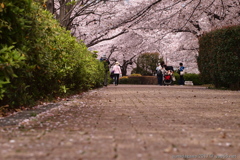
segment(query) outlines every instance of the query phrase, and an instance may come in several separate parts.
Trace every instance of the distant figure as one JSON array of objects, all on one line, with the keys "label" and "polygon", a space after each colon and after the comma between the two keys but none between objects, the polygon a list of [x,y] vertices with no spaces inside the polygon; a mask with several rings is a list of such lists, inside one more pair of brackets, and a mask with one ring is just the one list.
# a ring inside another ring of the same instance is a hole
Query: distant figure
[{"label": "distant figure", "polygon": [[115,85],[116,87],[119,83],[119,75],[122,74],[120,66],[120,63],[118,62],[116,62],[115,65],[114,65],[112,70],[114,74],[114,79]]},{"label": "distant figure", "polygon": [[180,76],[179,83],[179,85],[184,85],[184,80],[185,82],[184,77],[184,72],[185,66],[184,68],[183,63],[179,63],[179,68],[178,72]]},{"label": "distant figure", "polygon": [[158,66],[156,68],[156,72],[158,81],[158,85],[162,85],[163,78],[163,74],[162,71],[163,73],[162,69],[163,69],[160,63],[158,63]]},{"label": "distant figure", "polygon": [[105,74],[104,77],[104,83],[103,81],[104,86],[107,86],[108,84],[108,80],[109,66],[110,62],[109,61],[106,57],[106,55],[103,55],[100,59],[100,61],[104,63]]}]

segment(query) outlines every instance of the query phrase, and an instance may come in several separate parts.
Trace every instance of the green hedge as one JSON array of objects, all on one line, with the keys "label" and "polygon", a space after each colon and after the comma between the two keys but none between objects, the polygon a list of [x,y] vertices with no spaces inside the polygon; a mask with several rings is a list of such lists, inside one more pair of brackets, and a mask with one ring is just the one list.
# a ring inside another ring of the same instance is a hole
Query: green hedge
[{"label": "green hedge", "polygon": [[[201,75],[200,74],[190,73],[186,73],[184,76],[184,80],[187,81],[192,81],[194,85],[203,85],[204,84],[201,78]],[[180,77],[178,73],[174,73],[174,75],[176,79],[177,80],[173,83],[175,84],[179,84],[179,77]]]},{"label": "green hedge", "polygon": [[[122,84],[152,84],[156,85],[158,84],[157,77],[155,76],[125,76],[121,78],[120,79],[119,83]],[[185,81],[192,81],[194,85],[202,85],[204,84],[202,80],[201,79],[199,74],[190,73],[186,73],[184,76]],[[174,75],[176,79],[176,81],[172,82],[177,85],[179,84],[179,74],[174,72]]]},{"label": "green hedge", "polygon": [[198,64],[199,70],[201,73],[202,78],[205,83],[211,83],[218,87],[225,87],[233,89],[240,89],[240,45],[240,26],[230,26],[232,27],[227,27],[210,32],[205,34],[200,38],[199,42],[200,50],[199,49]]},{"label": "green hedge", "polygon": [[38,100],[59,96],[76,91],[81,91],[90,89],[96,87],[102,86],[104,74],[104,67],[102,63],[94,57],[94,55],[89,51],[85,44],[76,40],[69,32],[59,26],[59,24],[48,11],[43,10],[39,5],[29,0],[3,0],[0,6],[0,27],[1,31],[0,40],[1,41],[0,48],[0,106],[6,106],[15,107],[32,104]]},{"label": "green hedge", "polygon": [[157,84],[157,77],[155,76],[127,76],[129,77],[120,78],[120,79],[119,83],[122,84]]}]

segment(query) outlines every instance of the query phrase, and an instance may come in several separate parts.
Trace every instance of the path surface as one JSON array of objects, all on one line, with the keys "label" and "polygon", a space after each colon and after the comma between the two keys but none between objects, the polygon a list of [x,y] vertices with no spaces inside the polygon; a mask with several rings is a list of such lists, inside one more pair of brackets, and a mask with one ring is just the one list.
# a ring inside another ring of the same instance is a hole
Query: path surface
[{"label": "path surface", "polygon": [[84,95],[71,97],[68,101],[64,101],[54,104],[55,107],[38,114],[36,117],[33,110],[30,118],[23,120],[21,119],[15,120],[15,123],[8,123],[2,119],[0,130],[0,160],[170,160],[174,159],[179,160],[211,160],[215,159],[240,160],[240,91],[234,91],[211,90],[200,87],[184,86],[168,86],[164,87],[152,85],[123,85],[115,86],[111,85],[107,87],[85,93]]}]

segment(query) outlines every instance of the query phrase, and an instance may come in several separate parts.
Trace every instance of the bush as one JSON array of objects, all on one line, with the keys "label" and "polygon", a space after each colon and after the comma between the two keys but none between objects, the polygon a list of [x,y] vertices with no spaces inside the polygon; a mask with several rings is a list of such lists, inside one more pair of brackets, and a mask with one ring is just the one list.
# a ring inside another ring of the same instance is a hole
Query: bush
[{"label": "bush", "polygon": [[233,89],[240,89],[240,45],[239,47],[240,39],[240,26],[230,26],[232,27],[227,27],[210,32],[202,36],[199,41],[200,51],[199,49],[198,64],[199,69],[202,78],[205,83],[209,83],[209,82],[213,84],[217,87],[225,87]]},{"label": "bush", "polygon": [[[202,82],[200,74],[189,73],[185,73],[184,77],[185,81],[192,81],[194,85],[202,85],[205,83]],[[180,77],[178,73],[174,73],[174,75],[176,79],[177,80],[173,83],[175,84],[179,84],[179,77]]]},{"label": "bush", "polygon": [[[131,74],[133,75],[121,77],[119,83],[122,84],[158,84],[156,76],[142,76],[139,74]],[[194,85],[202,85],[204,84],[201,79],[200,76],[200,74],[188,73],[187,72],[184,76],[185,81],[192,81]],[[176,81],[174,81],[174,84],[178,84],[179,80],[179,74],[175,72],[174,71],[174,75],[176,79]]]},{"label": "bush", "polygon": [[0,60],[1,64],[0,69],[0,106],[6,106],[15,107],[32,104],[38,100],[65,95],[72,92],[87,90],[96,87],[102,86],[104,75],[104,67],[102,63],[96,59],[94,54],[89,51],[85,44],[71,36],[70,32],[59,26],[59,24],[48,11],[43,10],[39,5],[28,0],[21,0],[17,1],[13,0],[3,1],[0,12],[1,16],[0,23],[6,24],[0,26],[2,31],[0,38],[1,42],[0,49]]},{"label": "bush", "polygon": [[120,77],[119,80],[119,84],[130,84],[129,81],[128,76],[122,76],[124,77]]},{"label": "bush", "polygon": [[0,9],[0,100],[3,98],[7,91],[7,85],[9,85],[12,78],[16,78],[17,76],[15,72],[14,73],[14,69],[19,68],[23,63],[24,58],[25,60],[24,53],[19,48],[21,45],[17,42],[24,42],[25,40],[25,34],[26,30],[29,30],[31,24],[28,20],[28,17],[23,16],[31,10],[31,6],[29,1],[25,0],[17,0],[19,1],[11,0],[4,0],[1,2]]},{"label": "bush", "polygon": [[125,78],[121,77],[119,83],[122,84],[157,84],[157,77],[155,76],[136,76],[130,75],[132,76],[128,76],[128,78],[124,77]]},{"label": "bush", "polygon": [[143,76],[141,74],[133,73],[135,74],[131,74],[130,76]]},{"label": "bush", "polygon": [[1,100],[4,96],[4,94],[7,90],[6,84],[9,84],[11,78],[17,77],[17,75],[12,71],[16,68],[19,68],[24,59],[25,59],[24,56],[22,56],[20,52],[15,49],[14,50],[14,46],[10,46],[2,45],[2,47],[0,47],[0,63],[1,61],[0,68],[0,98]]}]

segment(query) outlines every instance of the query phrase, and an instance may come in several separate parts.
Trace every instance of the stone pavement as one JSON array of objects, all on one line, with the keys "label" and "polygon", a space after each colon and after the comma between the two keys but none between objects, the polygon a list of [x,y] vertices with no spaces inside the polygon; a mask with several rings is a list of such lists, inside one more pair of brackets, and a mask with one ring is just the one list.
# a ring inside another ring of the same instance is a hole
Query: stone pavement
[{"label": "stone pavement", "polygon": [[6,119],[12,121],[16,117],[1,119],[0,134],[0,160],[174,160],[203,160],[223,159],[226,160],[240,160],[240,91],[234,91],[212,90],[202,87],[190,86],[168,86],[146,85],[111,85],[107,87],[90,91],[82,95],[77,95],[70,98],[66,101],[62,101],[55,104],[48,104],[53,106],[41,113],[36,111],[38,116],[34,116],[34,110],[32,110],[32,116],[25,119],[15,119],[14,123],[7,123]]}]

